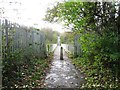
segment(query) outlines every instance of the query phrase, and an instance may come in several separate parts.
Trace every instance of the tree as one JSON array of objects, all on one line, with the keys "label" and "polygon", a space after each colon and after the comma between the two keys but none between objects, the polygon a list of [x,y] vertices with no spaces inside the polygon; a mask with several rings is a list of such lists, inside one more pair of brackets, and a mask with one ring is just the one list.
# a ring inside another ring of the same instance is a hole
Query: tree
[{"label": "tree", "polygon": [[[119,48],[120,42],[120,7],[119,2],[67,2],[67,1],[63,3],[58,3],[54,8],[50,9],[48,9],[48,13],[46,16],[46,20],[53,22],[60,21],[65,23],[65,26],[70,27],[71,25],[73,26],[72,29],[74,35],[76,38],[76,34],[80,36],[74,41],[81,45],[79,45],[81,49],[79,50],[81,54],[82,55],[77,55],[79,56],[79,60],[78,61],[74,61],[76,62],[85,68],[90,69],[88,68],[92,68],[93,69],[88,71],[90,72],[86,72],[93,77],[94,77],[96,73],[100,79],[98,83],[103,82],[105,87],[108,87],[110,88],[110,84],[114,86],[119,86],[119,78],[120,70],[119,72],[120,66],[120,52]],[[109,78],[107,79],[108,81],[104,80],[101,76],[100,78],[99,75],[104,77],[107,78],[106,75],[112,76],[111,77],[112,81],[109,81]],[[93,81],[88,80],[89,83],[96,84],[95,82],[98,82],[93,78],[92,79]],[[108,85],[105,86],[105,82],[111,83]],[[118,81],[118,82],[112,77],[116,77]],[[104,72],[108,70],[110,72],[104,73]]]},{"label": "tree", "polygon": [[49,43],[57,43],[57,37],[59,33],[59,32],[51,30],[53,29],[51,28],[42,28],[41,31],[44,32],[46,38],[46,42]]}]

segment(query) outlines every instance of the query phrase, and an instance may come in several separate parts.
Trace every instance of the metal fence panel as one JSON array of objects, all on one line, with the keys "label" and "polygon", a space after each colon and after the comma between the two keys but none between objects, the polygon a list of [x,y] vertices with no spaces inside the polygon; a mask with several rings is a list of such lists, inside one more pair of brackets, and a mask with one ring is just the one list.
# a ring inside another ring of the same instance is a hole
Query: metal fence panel
[{"label": "metal fence panel", "polygon": [[25,55],[27,55],[34,54],[39,56],[40,57],[45,57],[46,55],[46,50],[45,37],[44,33],[41,32],[32,28],[28,28],[24,26],[21,26],[15,23],[12,23],[7,20],[4,20],[3,27],[3,35],[5,39],[5,41],[3,41],[6,48],[8,50],[11,52],[20,51],[18,50],[23,50]]}]

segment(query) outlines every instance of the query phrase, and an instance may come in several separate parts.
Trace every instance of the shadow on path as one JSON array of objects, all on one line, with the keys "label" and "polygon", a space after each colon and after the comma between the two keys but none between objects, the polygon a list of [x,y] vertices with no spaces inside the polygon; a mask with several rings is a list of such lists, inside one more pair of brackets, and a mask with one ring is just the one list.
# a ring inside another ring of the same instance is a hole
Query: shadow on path
[{"label": "shadow on path", "polygon": [[84,82],[84,80],[83,75],[78,72],[75,68],[74,65],[72,65],[71,61],[70,61],[65,52],[66,51],[63,51],[64,59],[65,60],[60,60],[60,46],[58,46],[55,51],[54,54],[54,56],[51,67],[50,66],[50,70],[47,74],[44,85],[48,88],[59,88],[57,87],[64,88],[75,88],[80,87],[80,84]]}]

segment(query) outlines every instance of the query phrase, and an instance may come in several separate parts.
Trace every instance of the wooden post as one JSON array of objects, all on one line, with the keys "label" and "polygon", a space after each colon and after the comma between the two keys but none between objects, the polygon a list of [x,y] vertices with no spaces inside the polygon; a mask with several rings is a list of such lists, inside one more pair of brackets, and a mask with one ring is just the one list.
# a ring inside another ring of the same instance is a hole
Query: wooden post
[{"label": "wooden post", "polygon": [[47,57],[50,53],[50,45],[48,43],[47,48]]},{"label": "wooden post", "polygon": [[60,52],[60,60],[63,60],[63,47],[61,47]]},{"label": "wooden post", "polygon": [[6,18],[5,21],[5,28],[6,32],[5,30],[6,40],[6,49],[8,49],[8,22]]}]

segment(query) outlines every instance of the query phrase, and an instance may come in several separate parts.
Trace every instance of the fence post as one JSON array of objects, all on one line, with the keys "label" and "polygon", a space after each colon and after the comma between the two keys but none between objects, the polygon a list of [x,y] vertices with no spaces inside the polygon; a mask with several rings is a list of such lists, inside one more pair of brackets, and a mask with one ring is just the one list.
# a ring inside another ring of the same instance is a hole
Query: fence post
[{"label": "fence post", "polygon": [[50,48],[49,43],[47,46],[48,50],[48,55],[50,51]]},{"label": "fence post", "polygon": [[2,22],[0,18],[0,89],[2,89],[2,27],[1,22]]},{"label": "fence post", "polygon": [[79,49],[79,45],[78,40],[80,36],[79,35],[75,35],[74,40],[74,57],[78,57],[80,53]]},{"label": "fence post", "polygon": [[8,48],[8,21],[9,20],[5,19],[5,30],[6,42],[6,51]]}]

